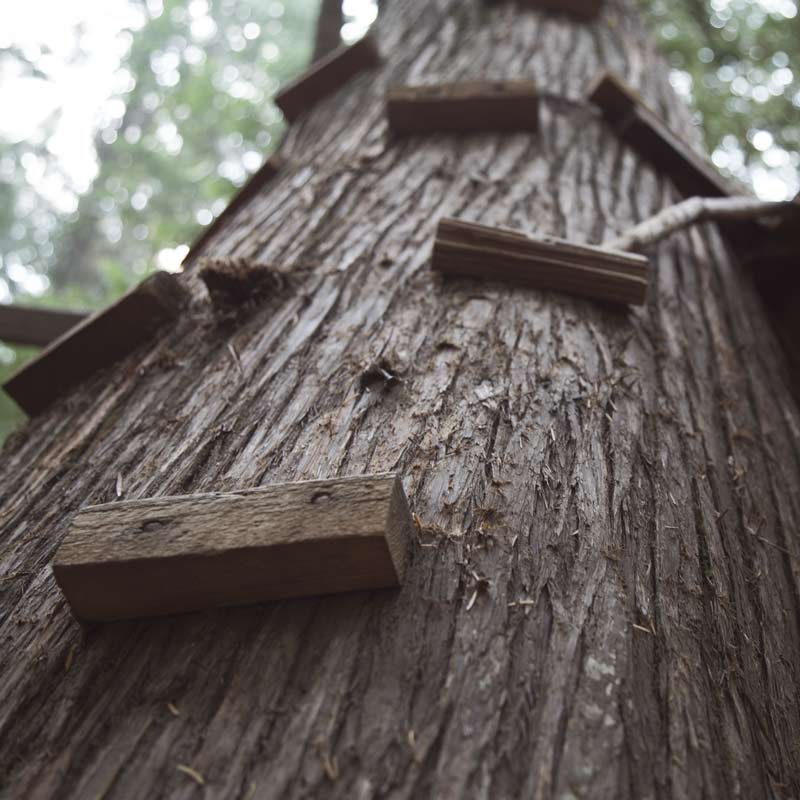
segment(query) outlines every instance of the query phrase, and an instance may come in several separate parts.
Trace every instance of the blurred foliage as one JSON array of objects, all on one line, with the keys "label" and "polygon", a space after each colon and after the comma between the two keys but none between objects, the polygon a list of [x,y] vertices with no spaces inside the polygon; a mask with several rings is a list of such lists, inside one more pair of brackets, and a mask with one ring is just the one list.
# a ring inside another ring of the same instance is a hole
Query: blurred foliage
[{"label": "blurred foliage", "polygon": [[707,146],[716,164],[744,182],[752,184],[761,195],[776,200],[797,192],[800,143],[800,17],[797,0],[639,0],[649,17],[674,70],[672,77],[675,88],[692,103],[705,134]]},{"label": "blurred foliage", "polygon": [[[115,75],[115,90],[99,112],[94,143],[97,172],[87,189],[70,184],[50,144],[60,113],[57,108],[26,142],[0,141],[0,299],[12,296],[20,302],[75,308],[99,308],[157,266],[179,261],[187,243],[224,208],[228,198],[259,166],[281,136],[283,121],[270,99],[279,84],[300,70],[310,57],[318,0],[130,0],[135,22],[118,32],[121,63]],[[673,84],[694,106],[716,164],[768,194],[785,185],[796,191],[800,126],[800,77],[793,67],[800,51],[800,18],[796,0],[640,0],[672,65]],[[48,81],[48,52],[42,47],[34,55],[15,46],[0,48],[0,76]],[[35,351],[0,345],[0,381]],[[0,399],[0,437],[21,416],[4,395]],[[70,202],[57,208],[41,185],[60,186]],[[81,25],[74,30],[74,59],[81,59]]]},{"label": "blurred foliage", "polygon": [[[58,177],[58,162],[46,149],[55,118],[31,141],[2,145],[0,199],[0,275],[18,298],[32,282],[36,294],[39,288],[30,273],[34,270],[44,274],[59,298],[67,287],[81,287],[81,297],[63,297],[96,306],[155,267],[159,252],[185,244],[224,207],[227,199],[258,167],[282,130],[282,118],[269,99],[280,83],[298,71],[308,61],[317,0],[265,0],[216,0],[212,3],[168,0],[134,4],[140,11],[139,26],[118,32],[126,54],[115,77],[116,91],[101,110],[94,144],[98,170],[89,190],[76,199],[75,209],[61,214],[29,183],[32,172],[42,181]],[[20,52],[3,51],[0,59],[13,59],[35,71]]]}]

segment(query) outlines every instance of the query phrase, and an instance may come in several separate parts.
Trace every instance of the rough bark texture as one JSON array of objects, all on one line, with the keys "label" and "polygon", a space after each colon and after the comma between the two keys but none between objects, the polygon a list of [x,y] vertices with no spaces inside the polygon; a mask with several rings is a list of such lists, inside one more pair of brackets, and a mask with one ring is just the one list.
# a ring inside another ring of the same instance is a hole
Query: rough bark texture
[{"label": "rough bark texture", "polygon": [[[712,226],[693,229],[666,240],[654,255],[657,278],[647,308],[622,312],[564,295],[431,276],[428,262],[435,224],[442,214],[599,243],[678,199],[668,181],[637,159],[590,109],[550,97],[542,108],[542,133],[386,139],[381,96],[389,83],[534,76],[547,91],[578,98],[597,68],[617,68],[680,131],[690,128],[629,4],[618,0],[592,26],[507,5],[491,9],[463,0],[394,0],[377,26],[387,66],[354,81],[291,129],[283,147],[296,164],[231,219],[207,245],[207,254],[298,266],[316,264],[293,294],[269,300],[231,329],[217,325],[194,271],[184,276],[196,299],[192,310],[157,346],[136,353],[30,424],[3,452],[0,702],[2,797],[115,798],[199,797],[484,798],[793,797],[800,792],[799,502],[800,420],[786,387],[785,364],[748,277],[734,265]],[[82,629],[72,620],[47,566],[75,511],[87,504],[126,498],[261,486],[273,482],[401,469],[413,509],[423,521],[402,590],[317,599]]]}]

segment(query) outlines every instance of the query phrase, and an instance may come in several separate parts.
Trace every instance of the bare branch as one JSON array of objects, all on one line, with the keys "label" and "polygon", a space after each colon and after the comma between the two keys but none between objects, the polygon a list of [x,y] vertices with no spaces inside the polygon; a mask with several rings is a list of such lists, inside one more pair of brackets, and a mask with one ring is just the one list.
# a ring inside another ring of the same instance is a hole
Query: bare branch
[{"label": "bare branch", "polygon": [[797,218],[800,222],[800,202],[767,202],[748,197],[704,198],[694,197],[665,209],[631,229],[619,238],[603,243],[606,248],[624,251],[635,251],[655,243],[684,228],[706,221],[760,220],[769,225],[788,218]]}]

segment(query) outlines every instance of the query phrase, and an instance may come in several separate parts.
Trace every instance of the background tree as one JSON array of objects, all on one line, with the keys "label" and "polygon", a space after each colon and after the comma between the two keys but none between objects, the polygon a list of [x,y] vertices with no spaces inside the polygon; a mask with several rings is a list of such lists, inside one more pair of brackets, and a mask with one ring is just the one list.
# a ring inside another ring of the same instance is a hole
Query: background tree
[{"label": "background tree", "polygon": [[[293,285],[227,326],[217,325],[192,265],[182,277],[195,302],[176,326],[33,421],[4,448],[0,628],[0,757],[4,793],[11,797],[189,797],[201,791],[220,797],[793,797],[800,793],[798,507],[800,417],[783,381],[785,365],[747,273],[737,268],[711,225],[679,234],[652,250],[654,285],[646,309],[622,310],[559,294],[470,281],[436,282],[428,267],[434,227],[442,214],[599,242],[676,200],[669,179],[636,158],[588,106],[552,97],[578,98],[601,66],[628,76],[676,130],[693,135],[688,113],[671,91],[640,19],[627,0],[609,0],[602,20],[590,25],[505,4],[493,8],[462,0],[392,0],[376,27],[387,65],[353,81],[291,128],[280,149],[291,166],[208,240],[206,253],[295,267]],[[274,482],[399,469],[419,523],[403,591],[307,600],[81,630],[69,615],[46,566],[75,511],[86,504],[115,499],[233,489]],[[383,93],[393,82],[534,76],[553,95],[542,107],[541,133],[390,139],[384,122]],[[368,366],[378,359],[400,379],[384,384]]]},{"label": "background tree", "polygon": [[644,0],[643,5],[674,70],[672,83],[694,107],[697,121],[702,125],[707,146],[717,165],[744,182],[753,184],[762,195],[771,199],[787,199],[800,189],[800,76],[796,69],[798,58],[797,44],[800,40],[800,15],[795,1],[731,0],[712,2],[708,0]]},{"label": "background tree", "polygon": [[92,190],[83,196],[76,221],[65,229],[51,274],[57,286],[76,282],[95,291],[102,286],[102,263],[133,278],[154,268],[155,246],[175,248],[191,240],[200,225],[206,224],[223,209],[228,195],[259,167],[281,127],[280,113],[267,101],[279,85],[309,60],[308,23],[316,3],[312,0],[294,3],[254,3],[249,0],[222,0],[215,5],[167,1],[158,15],[149,11],[146,23],[131,37],[132,45],[121,70],[119,95],[110,101],[105,123],[98,131],[96,146],[99,171]]}]

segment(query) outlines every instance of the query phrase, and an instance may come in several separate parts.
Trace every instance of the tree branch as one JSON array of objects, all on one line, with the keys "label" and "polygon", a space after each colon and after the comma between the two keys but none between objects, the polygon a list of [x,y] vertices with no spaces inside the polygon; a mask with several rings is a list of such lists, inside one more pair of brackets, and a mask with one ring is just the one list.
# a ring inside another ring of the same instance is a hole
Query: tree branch
[{"label": "tree branch", "polygon": [[665,209],[631,229],[619,238],[605,242],[603,247],[624,251],[635,251],[659,241],[675,232],[699,223],[709,221],[718,222],[723,221],[760,220],[769,225],[775,225],[782,220],[794,218],[800,221],[800,203],[795,201],[787,202],[769,202],[747,197],[713,198],[704,198],[694,197]]}]

